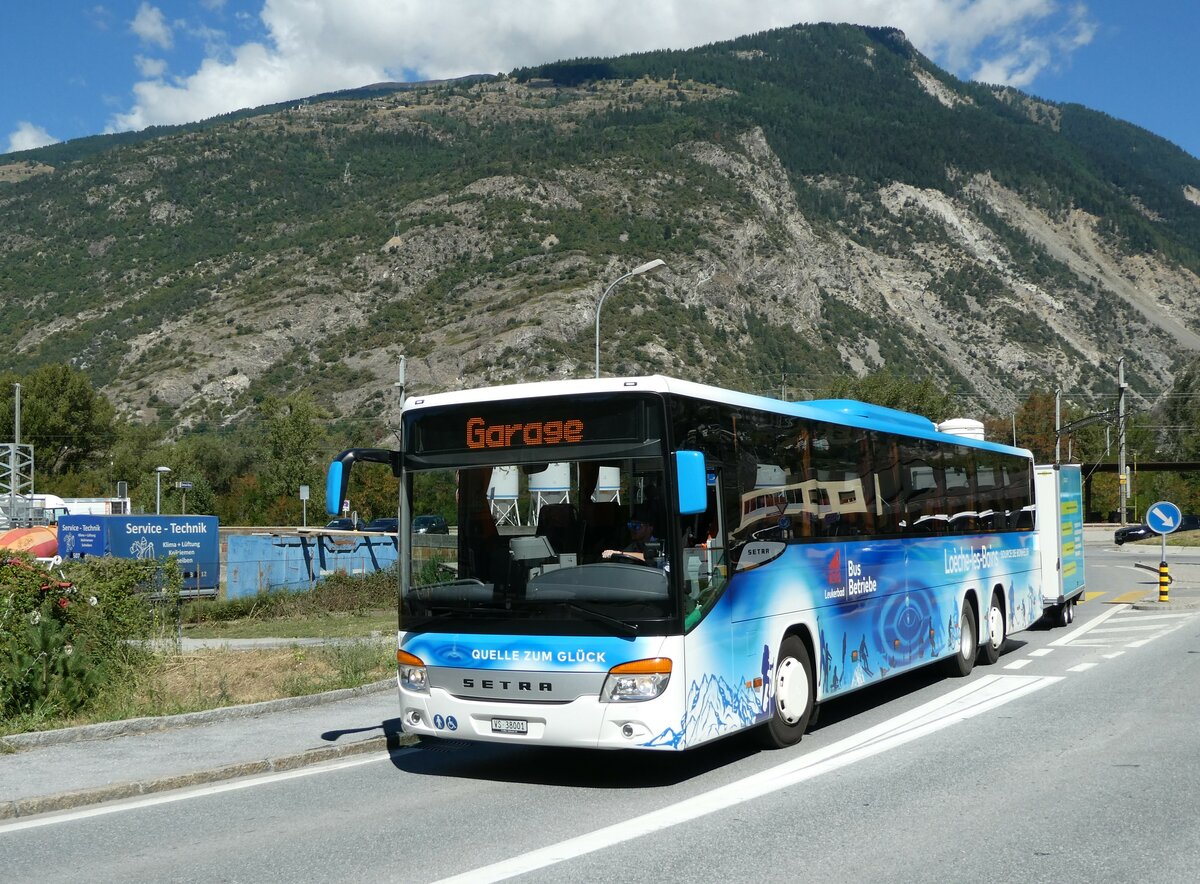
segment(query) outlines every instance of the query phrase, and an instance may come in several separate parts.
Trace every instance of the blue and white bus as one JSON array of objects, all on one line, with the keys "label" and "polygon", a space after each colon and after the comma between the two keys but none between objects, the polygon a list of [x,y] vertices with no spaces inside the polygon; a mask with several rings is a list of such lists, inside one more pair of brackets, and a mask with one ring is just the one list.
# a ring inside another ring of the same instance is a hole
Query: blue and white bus
[{"label": "blue and white bus", "polygon": [[[401,718],[406,732],[431,737],[559,746],[683,750],[752,727],[770,747],[798,742],[820,702],[934,662],[963,677],[979,662],[995,663],[1007,636],[1040,618],[1044,602],[1031,454],[1022,449],[941,433],[924,417],[847,400],[785,402],[658,376],[545,382],[409,397],[402,410],[402,450],[354,449],[341,454],[328,473],[327,507],[338,512],[351,466],[357,460],[388,461],[399,478],[400,605],[397,659]],[[525,485],[547,468],[570,477],[559,502],[541,504],[529,517],[498,520],[493,479],[515,471]],[[455,525],[449,538],[411,533],[413,513],[433,511],[440,501]]]}]

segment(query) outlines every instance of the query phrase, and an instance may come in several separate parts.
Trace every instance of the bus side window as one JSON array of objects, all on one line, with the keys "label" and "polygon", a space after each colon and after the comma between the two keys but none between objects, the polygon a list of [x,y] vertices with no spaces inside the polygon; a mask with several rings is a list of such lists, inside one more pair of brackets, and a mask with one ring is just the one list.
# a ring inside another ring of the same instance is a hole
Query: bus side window
[{"label": "bus side window", "polygon": [[685,611],[685,629],[689,629],[703,618],[720,596],[727,582],[728,565],[724,543],[724,533],[720,517],[718,485],[710,485],[707,511],[699,517],[691,532],[684,550],[684,580],[686,588]]},{"label": "bus side window", "polygon": [[876,517],[876,531],[883,536],[892,536],[902,533],[905,516],[904,491],[901,479],[901,468],[898,445],[894,439],[876,432],[873,436],[873,455]]}]

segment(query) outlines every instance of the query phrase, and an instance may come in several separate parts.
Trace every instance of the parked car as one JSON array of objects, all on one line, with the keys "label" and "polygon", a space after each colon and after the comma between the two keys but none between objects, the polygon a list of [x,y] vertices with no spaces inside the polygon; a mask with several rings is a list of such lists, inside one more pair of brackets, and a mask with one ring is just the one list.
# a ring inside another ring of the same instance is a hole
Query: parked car
[{"label": "parked car", "polygon": [[415,534],[449,534],[449,529],[446,520],[440,515],[427,515],[419,515],[414,518],[412,524],[412,532]]},{"label": "parked car", "polygon": [[325,528],[331,530],[354,531],[362,531],[367,530],[367,524],[361,519],[353,519],[349,517],[335,519],[326,524]]},{"label": "parked car", "polygon": [[395,517],[384,517],[371,520],[367,525],[365,530],[371,531],[396,533],[398,530],[398,519]]},{"label": "parked car", "polygon": [[[1114,540],[1117,545],[1159,536],[1147,524],[1140,524],[1120,527],[1114,533]],[[1200,515],[1187,514],[1182,516],[1179,528],[1174,533],[1185,531],[1200,530]]]}]

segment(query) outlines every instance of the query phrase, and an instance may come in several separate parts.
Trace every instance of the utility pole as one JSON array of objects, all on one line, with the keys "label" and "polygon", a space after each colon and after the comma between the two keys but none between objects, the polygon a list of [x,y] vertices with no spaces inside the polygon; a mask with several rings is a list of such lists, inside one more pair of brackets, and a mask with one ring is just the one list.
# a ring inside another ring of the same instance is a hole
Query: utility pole
[{"label": "utility pole", "polygon": [[1061,463],[1061,443],[1062,423],[1061,418],[1062,392],[1061,388],[1056,390],[1055,407],[1055,459],[1054,461],[1056,466]]},{"label": "utility pole", "polygon": [[1119,495],[1119,523],[1124,526],[1127,522],[1127,501],[1128,493],[1126,467],[1126,438],[1125,425],[1126,403],[1126,384],[1124,378],[1124,357],[1120,357],[1118,363],[1118,473]]},{"label": "utility pole", "polygon": [[9,486],[8,527],[14,527],[16,523],[16,500],[19,490],[18,454],[20,445],[21,426],[20,383],[14,383],[14,441],[9,450],[9,470],[8,474]]}]

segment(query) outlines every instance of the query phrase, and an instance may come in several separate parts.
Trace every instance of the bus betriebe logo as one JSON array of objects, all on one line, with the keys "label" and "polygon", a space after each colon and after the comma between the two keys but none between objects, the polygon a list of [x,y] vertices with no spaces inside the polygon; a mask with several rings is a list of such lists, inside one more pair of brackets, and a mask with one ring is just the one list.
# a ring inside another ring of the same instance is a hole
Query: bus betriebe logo
[{"label": "bus betriebe logo", "polygon": [[468,448],[473,450],[525,446],[555,445],[565,443],[578,443],[583,441],[584,422],[577,419],[538,421],[508,424],[503,423],[489,424],[481,417],[472,417],[466,423],[466,443]]},{"label": "bus betriebe logo", "polygon": [[838,586],[842,584],[841,562],[840,549],[834,552],[827,567],[827,586]]}]

